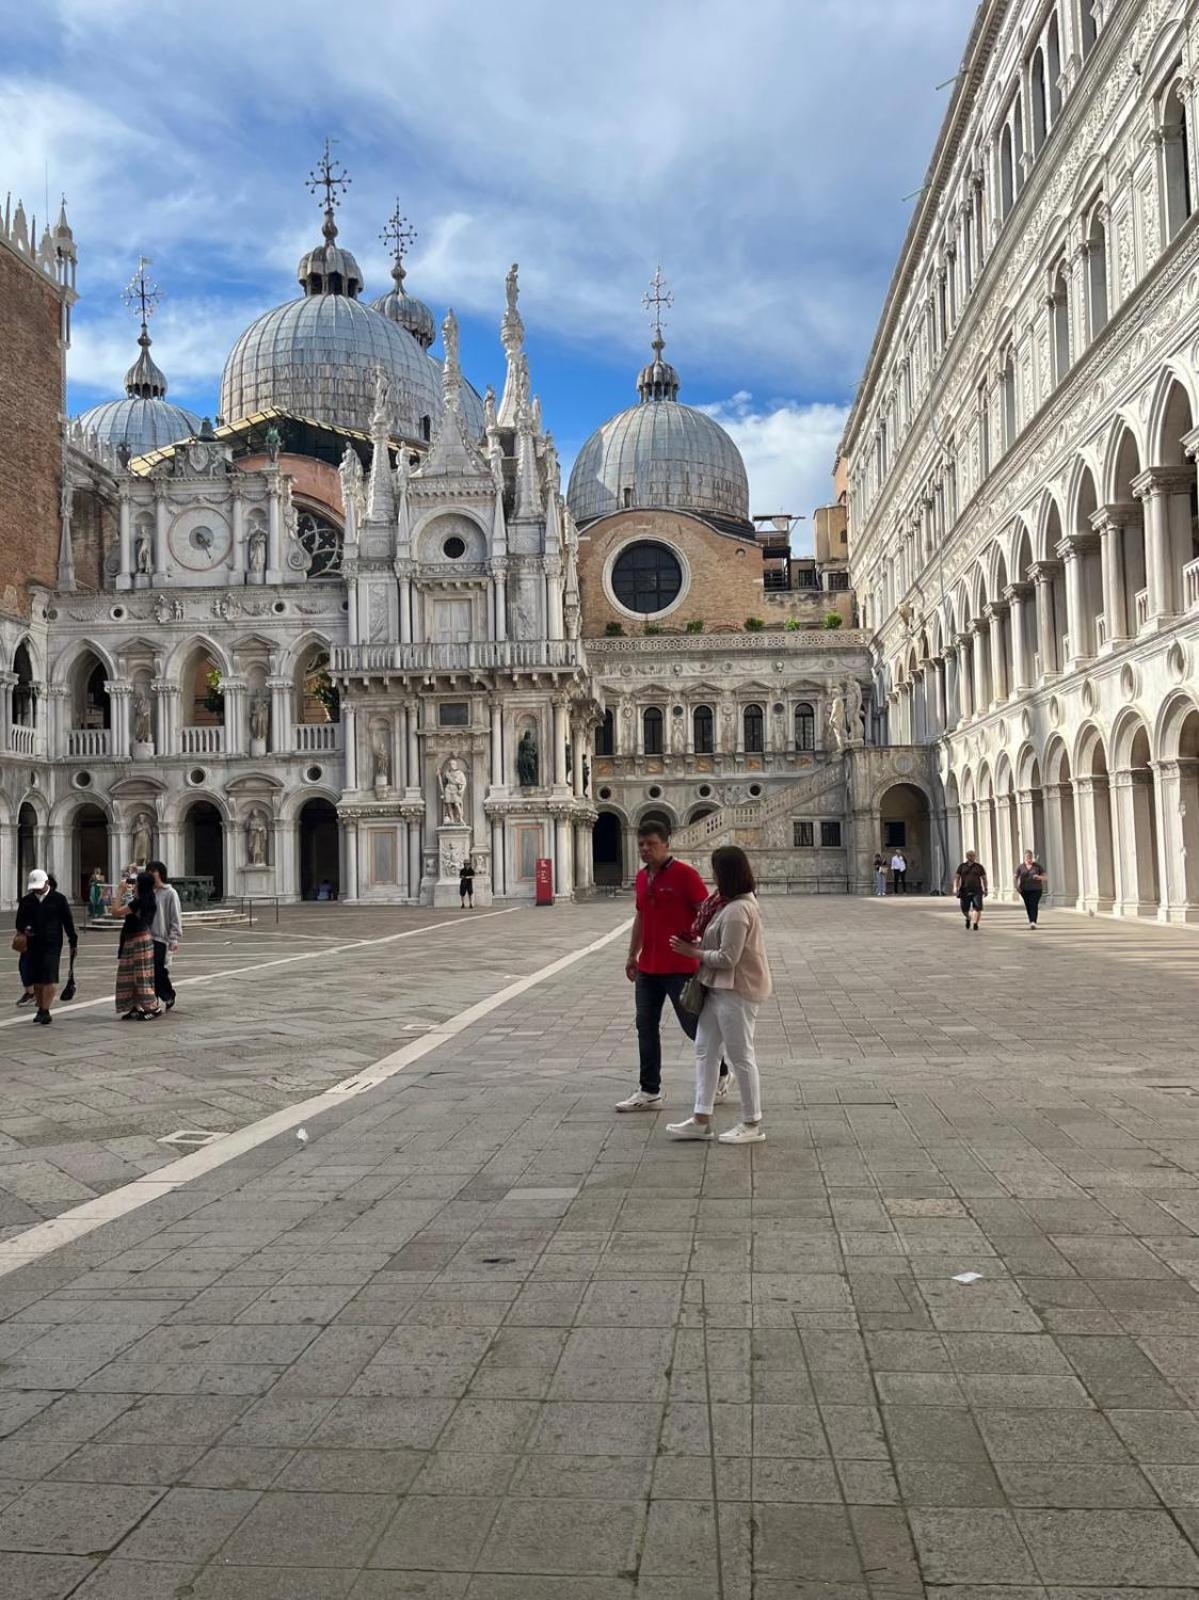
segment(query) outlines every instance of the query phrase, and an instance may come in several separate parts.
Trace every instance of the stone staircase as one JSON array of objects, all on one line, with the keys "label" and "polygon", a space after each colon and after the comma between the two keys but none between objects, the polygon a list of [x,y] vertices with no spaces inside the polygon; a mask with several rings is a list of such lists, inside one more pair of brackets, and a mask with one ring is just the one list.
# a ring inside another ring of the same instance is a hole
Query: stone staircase
[{"label": "stone staircase", "polygon": [[760,799],[719,808],[695,822],[672,833],[671,850],[682,855],[713,849],[725,844],[738,844],[745,848],[759,848],[766,843],[762,832],[771,821],[787,817],[796,811],[810,809],[833,788],[841,788],[845,781],[844,758],[837,759],[789,779]]},{"label": "stone staircase", "polygon": [[[181,918],[185,934],[209,928],[245,928],[251,925],[249,914],[238,909],[236,905],[218,905],[202,909],[182,910]],[[90,920],[85,913],[75,919],[80,932],[119,935],[121,918],[107,916],[101,919]]]}]

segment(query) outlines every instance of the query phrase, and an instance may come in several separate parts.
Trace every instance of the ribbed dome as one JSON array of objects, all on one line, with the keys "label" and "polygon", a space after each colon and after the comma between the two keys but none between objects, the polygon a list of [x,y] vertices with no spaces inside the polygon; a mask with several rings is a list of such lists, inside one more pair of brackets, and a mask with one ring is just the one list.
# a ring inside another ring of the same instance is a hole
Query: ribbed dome
[{"label": "ribbed dome", "polygon": [[589,437],[578,453],[570,478],[566,501],[578,525],[629,508],[672,508],[748,524],[749,512],[748,481],[742,457],[733,440],[712,418],[671,398],[647,398],[607,421]]},{"label": "ribbed dome", "polygon": [[126,448],[132,458],[199,434],[202,425],[199,417],[162,397],[130,396],[124,399],[101,403],[84,412],[76,419],[78,426],[116,449]]},{"label": "ribbed dome", "polygon": [[372,302],[374,309],[405,330],[427,351],[433,343],[436,335],[436,325],[432,310],[423,302],[404,289],[405,271],[401,260],[397,259],[392,271],[393,287]]}]

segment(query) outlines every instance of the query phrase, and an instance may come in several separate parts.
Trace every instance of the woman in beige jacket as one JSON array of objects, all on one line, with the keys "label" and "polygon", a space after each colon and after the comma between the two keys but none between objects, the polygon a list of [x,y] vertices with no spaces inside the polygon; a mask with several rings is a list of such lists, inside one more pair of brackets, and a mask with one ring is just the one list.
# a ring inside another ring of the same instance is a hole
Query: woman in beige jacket
[{"label": "woman in beige jacket", "polygon": [[677,937],[670,940],[674,953],[700,960],[699,977],[705,989],[705,1001],[699,1017],[696,1039],[696,1090],[694,1115],[682,1123],[668,1125],[668,1134],[679,1140],[711,1140],[711,1121],[721,1056],[727,1059],[736,1075],[741,1103],[742,1122],[718,1137],[725,1144],[750,1144],[766,1139],[761,1126],[760,1079],[754,1051],[754,1032],[759,1005],[772,993],[754,877],[746,853],[735,845],[718,848],[711,856],[717,903],[715,912],[708,917],[699,946]]}]

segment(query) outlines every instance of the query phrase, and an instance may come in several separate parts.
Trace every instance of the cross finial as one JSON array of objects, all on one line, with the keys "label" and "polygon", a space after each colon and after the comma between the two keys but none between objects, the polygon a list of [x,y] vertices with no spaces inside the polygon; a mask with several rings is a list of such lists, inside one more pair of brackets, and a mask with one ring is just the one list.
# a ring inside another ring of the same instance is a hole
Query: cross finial
[{"label": "cross finial", "polygon": [[418,235],[400,209],[400,203],[397,196],[394,210],[379,236],[380,240],[389,246],[393,257],[393,275],[401,283],[405,275],[403,261],[405,256]]},{"label": "cross finial", "polygon": [[664,348],[662,313],[663,308],[670,309],[674,304],[673,295],[662,275],[659,264],[648,290],[642,299],[643,306],[650,311],[654,333],[653,347],[657,353]]},{"label": "cross finial", "polygon": [[122,298],[127,307],[139,315],[143,330],[163,297],[162,290],[149,278],[148,269],[152,263],[149,258],[140,257],[137,270],[124,291]]},{"label": "cross finial", "polygon": [[322,187],[325,192],[324,203],[325,221],[323,230],[327,239],[332,240],[337,232],[333,214],[341,199],[338,191],[347,189],[352,181],[348,176],[343,165],[332,157],[332,146],[335,141],[326,137],[322,156],[310,174],[306,185],[315,196]]}]

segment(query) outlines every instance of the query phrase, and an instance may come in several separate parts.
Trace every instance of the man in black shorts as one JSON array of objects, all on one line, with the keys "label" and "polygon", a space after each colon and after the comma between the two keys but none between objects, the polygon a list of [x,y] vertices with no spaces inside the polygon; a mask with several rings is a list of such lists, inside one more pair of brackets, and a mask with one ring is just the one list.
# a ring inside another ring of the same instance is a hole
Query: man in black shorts
[{"label": "man in black shorts", "polygon": [[973,849],[966,851],[966,859],[957,868],[952,891],[957,895],[964,918],[966,931],[971,929],[971,910],[974,916],[973,927],[978,932],[983,901],[988,891],[986,868],[976,859],[976,853]]}]

